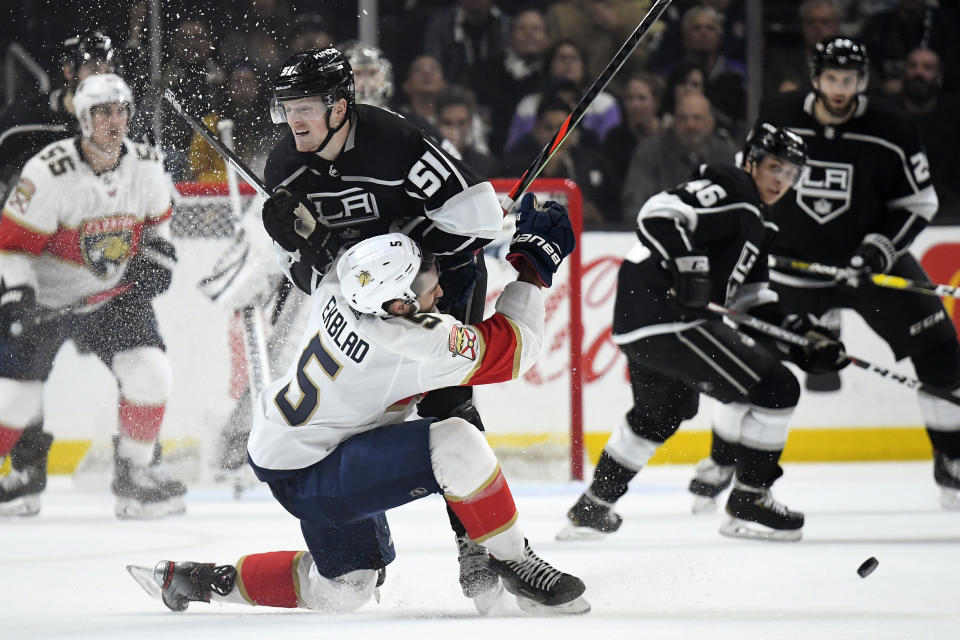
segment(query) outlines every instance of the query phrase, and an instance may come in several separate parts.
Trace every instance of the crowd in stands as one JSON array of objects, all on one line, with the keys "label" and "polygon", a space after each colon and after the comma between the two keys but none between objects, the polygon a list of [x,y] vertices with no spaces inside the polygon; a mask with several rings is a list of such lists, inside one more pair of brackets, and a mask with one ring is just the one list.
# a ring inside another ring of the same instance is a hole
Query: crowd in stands
[{"label": "crowd in stands", "polygon": [[[518,177],[536,155],[651,6],[650,0],[566,0],[499,3],[493,0],[379,2],[379,48],[365,54],[386,61],[377,70],[390,89],[372,97],[446,141],[483,177]],[[18,42],[58,78],[57,46],[81,26],[106,32],[123,50],[123,70],[143,105],[138,122],[146,135],[157,121],[170,170],[178,180],[223,181],[223,162],[156,98],[168,84],[214,129],[221,119],[232,119],[237,152],[256,169],[262,168],[265,152],[284,130],[269,123],[267,82],[288,55],[304,49],[349,43],[358,37],[358,2],[287,0],[162,0],[162,65],[151,74],[148,46],[150,21],[148,0],[133,0],[120,6],[106,0],[29,0],[0,32],[0,45]],[[541,174],[574,179],[584,192],[584,224],[596,228],[631,228],[639,205],[652,194],[684,180],[698,163],[730,161],[751,123],[747,122],[746,0],[675,0]],[[938,222],[960,222],[960,119],[956,118],[960,70],[960,15],[957,0],[763,0],[763,93],[810,89],[807,58],[814,43],[827,36],[845,33],[866,42],[872,65],[870,98],[896,101],[915,117],[928,153],[941,206]]]}]

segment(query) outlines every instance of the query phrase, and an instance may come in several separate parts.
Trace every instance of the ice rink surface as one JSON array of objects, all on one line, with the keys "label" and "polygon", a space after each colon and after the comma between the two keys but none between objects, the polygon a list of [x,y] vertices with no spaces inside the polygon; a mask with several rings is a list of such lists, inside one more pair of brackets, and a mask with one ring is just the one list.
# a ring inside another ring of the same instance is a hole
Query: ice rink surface
[{"label": "ice rink surface", "polygon": [[[593,612],[579,617],[523,617],[480,618],[459,590],[455,547],[440,497],[433,496],[391,512],[390,517],[398,558],[388,569],[380,603],[370,602],[353,614],[331,615],[302,611],[193,603],[186,613],[175,614],[147,596],[125,572],[125,564],[152,565],[161,559],[233,562],[244,553],[303,548],[298,525],[261,489],[236,502],[224,488],[197,489],[188,495],[188,514],[160,521],[117,521],[111,495],[78,492],[67,477],[52,476],[39,517],[0,520],[0,637],[11,640],[34,638],[226,638],[308,638],[473,639],[699,638],[708,640],[755,638],[889,638],[919,640],[960,637],[960,513],[941,510],[930,462],[853,464],[792,464],[776,487],[775,497],[806,514],[803,542],[773,543],[726,539],[717,533],[722,514],[691,515],[685,487],[693,468],[685,465],[651,467],[641,472],[617,507],[626,521],[618,533],[602,541],[556,543],[554,536],[584,484],[513,482],[521,523],[539,555],[585,581]],[[870,555],[881,562],[873,574],[862,580],[855,570]]]}]

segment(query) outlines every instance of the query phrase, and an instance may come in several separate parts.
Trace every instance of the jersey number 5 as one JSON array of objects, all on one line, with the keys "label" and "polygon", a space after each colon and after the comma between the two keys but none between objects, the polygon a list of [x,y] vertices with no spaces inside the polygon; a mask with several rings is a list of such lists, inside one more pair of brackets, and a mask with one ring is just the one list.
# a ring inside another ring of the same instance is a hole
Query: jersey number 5
[{"label": "jersey number 5", "polygon": [[325,348],[319,336],[315,335],[301,355],[298,364],[296,381],[300,397],[293,403],[288,399],[293,381],[284,386],[275,397],[275,404],[288,424],[292,426],[300,426],[307,422],[317,409],[319,397],[319,390],[311,374],[315,377],[320,370],[332,380],[336,378],[342,367]]}]

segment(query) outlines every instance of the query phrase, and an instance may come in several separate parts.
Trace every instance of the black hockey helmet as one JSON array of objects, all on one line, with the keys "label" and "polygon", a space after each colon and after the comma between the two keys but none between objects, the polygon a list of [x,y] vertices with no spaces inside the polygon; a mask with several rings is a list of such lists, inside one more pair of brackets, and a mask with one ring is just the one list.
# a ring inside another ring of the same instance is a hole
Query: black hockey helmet
[{"label": "black hockey helmet", "polygon": [[819,76],[824,69],[847,69],[857,71],[864,84],[867,76],[869,59],[865,45],[846,37],[828,37],[816,44],[810,59],[811,73],[813,77]]},{"label": "black hockey helmet", "polygon": [[748,160],[756,166],[765,155],[771,155],[798,168],[797,177],[807,161],[806,145],[802,137],[784,128],[775,126],[765,122],[759,122],[748,134],[743,150],[744,165]]},{"label": "black hockey helmet", "polygon": [[62,54],[64,62],[70,64],[75,76],[76,72],[82,64],[92,61],[98,61],[116,64],[116,51],[113,46],[112,39],[99,31],[93,31],[88,33],[67,38],[62,45]]},{"label": "black hockey helmet", "polygon": [[286,61],[272,82],[273,96],[271,102],[271,115],[273,122],[278,124],[286,121],[286,116],[280,102],[287,100],[317,96],[322,97],[328,112],[339,98],[347,100],[348,112],[355,106],[355,90],[353,74],[350,63],[340,51],[332,46],[324,49],[315,49],[295,54]]}]

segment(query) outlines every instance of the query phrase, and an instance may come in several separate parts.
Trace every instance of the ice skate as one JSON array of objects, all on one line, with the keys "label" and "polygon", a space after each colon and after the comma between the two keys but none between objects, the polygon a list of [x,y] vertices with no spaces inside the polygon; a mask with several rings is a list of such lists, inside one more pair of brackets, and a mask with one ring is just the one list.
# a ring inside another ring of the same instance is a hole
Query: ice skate
[{"label": "ice skate", "polygon": [[950,459],[938,452],[934,452],[934,477],[941,490],[940,501],[942,508],[950,510],[960,510],[960,459]]},{"label": "ice skate", "polygon": [[40,510],[40,495],[46,487],[48,453],[53,440],[52,434],[41,432],[37,434],[25,433],[10,452],[11,470],[8,475],[0,478],[0,516],[36,516]]},{"label": "ice skate", "polygon": [[581,495],[577,502],[567,513],[569,524],[556,535],[556,539],[561,541],[595,539],[599,539],[618,530],[622,523],[622,517],[612,510],[613,505],[594,496],[592,492],[588,491]]},{"label": "ice skate", "polygon": [[191,601],[210,602],[211,592],[226,597],[234,587],[236,576],[236,568],[231,565],[216,566],[212,563],[159,561],[150,576],[150,568],[128,565],[127,570],[146,592],[153,597],[159,597],[164,604],[173,611],[185,611]]},{"label": "ice skate", "polygon": [[754,488],[736,483],[727,502],[726,511],[732,517],[720,527],[720,534],[732,537],[780,541],[797,541],[801,539],[804,517],[802,513],[790,511],[785,505],[775,501],[769,489]]},{"label": "ice skate", "polygon": [[459,573],[459,580],[464,596],[473,600],[478,612],[484,615],[489,615],[497,605],[503,594],[503,589],[498,574],[491,566],[491,559],[486,549],[466,536],[457,536],[456,540],[458,549]]},{"label": "ice skate", "polygon": [[525,612],[538,615],[569,614],[584,614],[590,611],[590,605],[582,596],[586,586],[579,578],[559,571],[536,555],[525,539],[523,560],[517,561],[501,561],[491,556],[490,565],[501,577],[504,589],[516,597],[518,605]]},{"label": "ice skate", "polygon": [[712,458],[708,457],[700,461],[697,465],[694,478],[691,479],[688,489],[694,496],[692,511],[695,514],[715,511],[717,507],[716,497],[728,488],[732,481],[736,465],[721,465],[715,462]]},{"label": "ice skate", "polygon": [[185,505],[182,497],[186,492],[186,485],[176,480],[170,479],[159,465],[137,465],[127,458],[117,457],[114,463],[114,474],[111,488],[117,499],[114,512],[120,519],[152,519],[185,512]]}]

